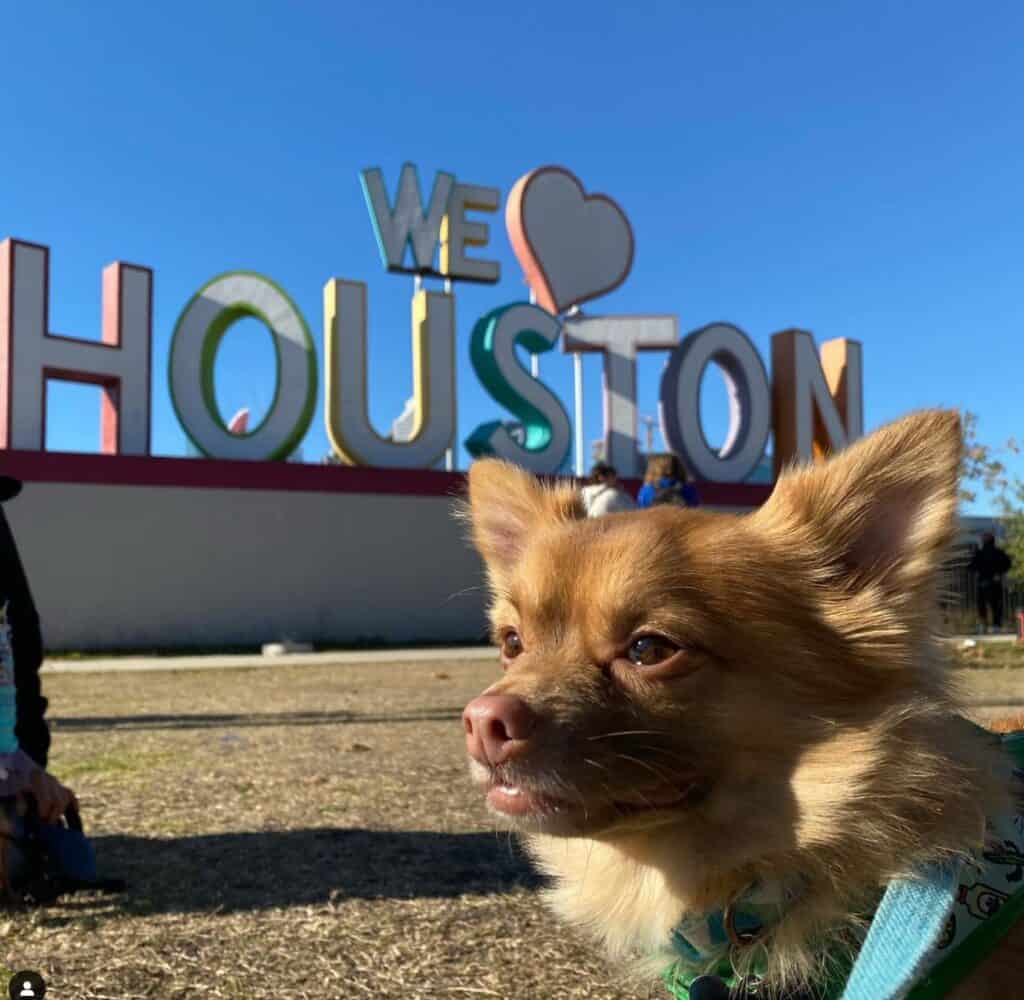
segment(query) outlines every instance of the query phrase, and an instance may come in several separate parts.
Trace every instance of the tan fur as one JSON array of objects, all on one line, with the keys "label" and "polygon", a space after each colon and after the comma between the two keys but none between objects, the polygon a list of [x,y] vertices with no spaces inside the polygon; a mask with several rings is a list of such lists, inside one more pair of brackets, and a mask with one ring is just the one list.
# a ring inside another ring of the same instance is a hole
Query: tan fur
[{"label": "tan fur", "polygon": [[987,728],[997,733],[1012,733],[1024,730],[1024,713],[1017,713],[1015,714],[1003,717],[993,720],[987,724]]},{"label": "tan fur", "polygon": [[[721,907],[755,877],[802,874],[811,889],[765,940],[771,984],[785,989],[817,975],[826,947],[840,947],[885,884],[922,863],[969,851],[981,844],[984,818],[1010,802],[1009,768],[995,742],[962,719],[943,653],[932,637],[935,572],[954,533],[961,438],[956,414],[931,410],[892,424],[819,466],[789,471],[762,509],[744,518],[668,507],[586,521],[571,490],[542,488],[528,474],[496,460],[477,462],[470,471],[470,508],[475,543],[488,564],[494,633],[516,628],[524,649],[489,691],[526,699],[542,720],[526,755],[501,773],[542,793],[579,803],[578,814],[522,825],[532,857],[556,880],[549,901],[563,918],[589,930],[619,960],[640,956],[648,974],[666,966],[668,933],[685,911]],[[632,636],[655,633],[685,647],[684,668],[661,677],[622,658]],[[966,995],[984,997],[1010,964],[1018,976],[1024,968],[1024,939],[1015,933]],[[673,807],[632,812],[647,796],[690,782],[700,789],[694,800]]]}]

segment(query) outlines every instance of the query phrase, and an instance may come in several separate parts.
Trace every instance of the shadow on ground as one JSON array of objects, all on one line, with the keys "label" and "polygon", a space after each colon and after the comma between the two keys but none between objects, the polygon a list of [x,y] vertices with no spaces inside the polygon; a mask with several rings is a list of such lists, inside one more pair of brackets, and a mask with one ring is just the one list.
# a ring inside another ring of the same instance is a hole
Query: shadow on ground
[{"label": "shadow on ground", "polygon": [[387,714],[344,711],[325,712],[305,711],[277,713],[172,714],[119,715],[115,716],[53,716],[47,720],[58,731],[79,732],[122,730],[176,730],[207,729],[225,727],[238,728],[330,725],[349,723],[370,724],[457,720],[461,716],[463,705]]},{"label": "shadow on ground", "polygon": [[[120,835],[94,838],[100,874],[126,878],[130,888],[122,895],[103,898],[111,910],[139,916],[156,913],[235,912],[324,903],[347,899],[408,899],[506,893],[518,889],[536,890],[543,884],[512,839],[493,833],[452,833],[319,828],[284,831],[232,833],[165,839]],[[75,896],[61,907],[64,911],[96,907],[97,897]],[[59,920],[59,915],[51,910],[47,915]]]}]

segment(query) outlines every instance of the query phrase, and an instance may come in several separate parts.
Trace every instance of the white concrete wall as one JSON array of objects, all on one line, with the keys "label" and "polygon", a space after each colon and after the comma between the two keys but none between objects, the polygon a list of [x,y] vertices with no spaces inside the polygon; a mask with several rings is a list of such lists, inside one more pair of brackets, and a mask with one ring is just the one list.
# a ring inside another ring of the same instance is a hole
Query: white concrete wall
[{"label": "white concrete wall", "polygon": [[49,650],[249,646],[286,637],[322,643],[346,643],[375,637],[391,642],[481,640],[485,633],[482,567],[451,515],[452,500],[443,497],[176,487],[77,485],[27,482],[22,495],[5,506],[42,620],[45,642]]}]

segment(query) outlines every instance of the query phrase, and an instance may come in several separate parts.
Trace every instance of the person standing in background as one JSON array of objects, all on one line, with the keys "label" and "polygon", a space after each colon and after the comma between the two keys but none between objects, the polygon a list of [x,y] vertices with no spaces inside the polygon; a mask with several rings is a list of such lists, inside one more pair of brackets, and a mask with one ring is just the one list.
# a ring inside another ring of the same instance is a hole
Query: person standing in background
[{"label": "person standing in background", "polygon": [[616,469],[606,463],[596,463],[591,471],[590,482],[582,488],[582,499],[588,517],[596,517],[608,514],[633,510],[636,506],[635,501],[619,486]]},{"label": "person standing in background", "polygon": [[1012,561],[1007,553],[995,545],[995,539],[993,533],[987,532],[982,535],[982,545],[973,555],[968,565],[968,571],[977,575],[977,605],[979,618],[984,629],[987,625],[988,611],[991,608],[992,626],[996,631],[1002,627],[1003,615],[1003,577],[1011,567]]},{"label": "person standing in background", "polygon": [[[42,695],[39,673],[44,656],[39,617],[9,524],[0,508],[0,798],[30,792],[36,800],[39,816],[45,822],[55,823],[70,806],[77,810],[77,801],[73,792],[47,772],[50,733],[45,718],[47,699]],[[0,503],[13,499],[22,491],[21,481],[0,475]]]},{"label": "person standing in background", "polygon": [[652,455],[648,460],[644,483],[637,496],[637,505],[642,508],[660,505],[671,505],[691,507],[699,506],[699,498],[695,487],[689,480],[686,470],[676,455],[671,454]]}]

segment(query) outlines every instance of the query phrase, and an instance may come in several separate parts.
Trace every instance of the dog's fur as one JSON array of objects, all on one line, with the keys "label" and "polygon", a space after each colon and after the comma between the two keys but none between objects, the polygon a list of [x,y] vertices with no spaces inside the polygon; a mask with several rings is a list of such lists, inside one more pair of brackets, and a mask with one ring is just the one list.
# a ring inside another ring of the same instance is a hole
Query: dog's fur
[{"label": "dog's fur", "polygon": [[[528,788],[539,808],[515,822],[539,866],[555,880],[549,899],[560,916],[591,931],[617,959],[646,955],[648,973],[666,967],[669,932],[685,912],[720,907],[755,877],[800,874],[811,888],[765,939],[770,984],[781,992],[819,976],[826,948],[841,947],[884,885],[925,863],[968,852],[981,844],[984,818],[1011,807],[1011,771],[996,743],[963,721],[949,671],[933,635],[936,572],[955,530],[961,433],[955,413],[929,410],[887,426],[824,463],[787,472],[763,508],[743,517],[666,507],[587,520],[571,486],[546,486],[513,465],[493,460],[476,462],[469,474],[469,513],[474,541],[488,568],[495,638],[515,629],[523,647],[485,694],[515,695],[531,706],[539,721],[524,752],[495,768],[472,763],[476,780]],[[1013,995],[1024,972],[1024,936],[1019,927],[955,995],[976,998]],[[640,634],[664,636],[682,649],[667,668],[636,666],[623,653]],[[661,807],[673,788],[682,801]]]}]

